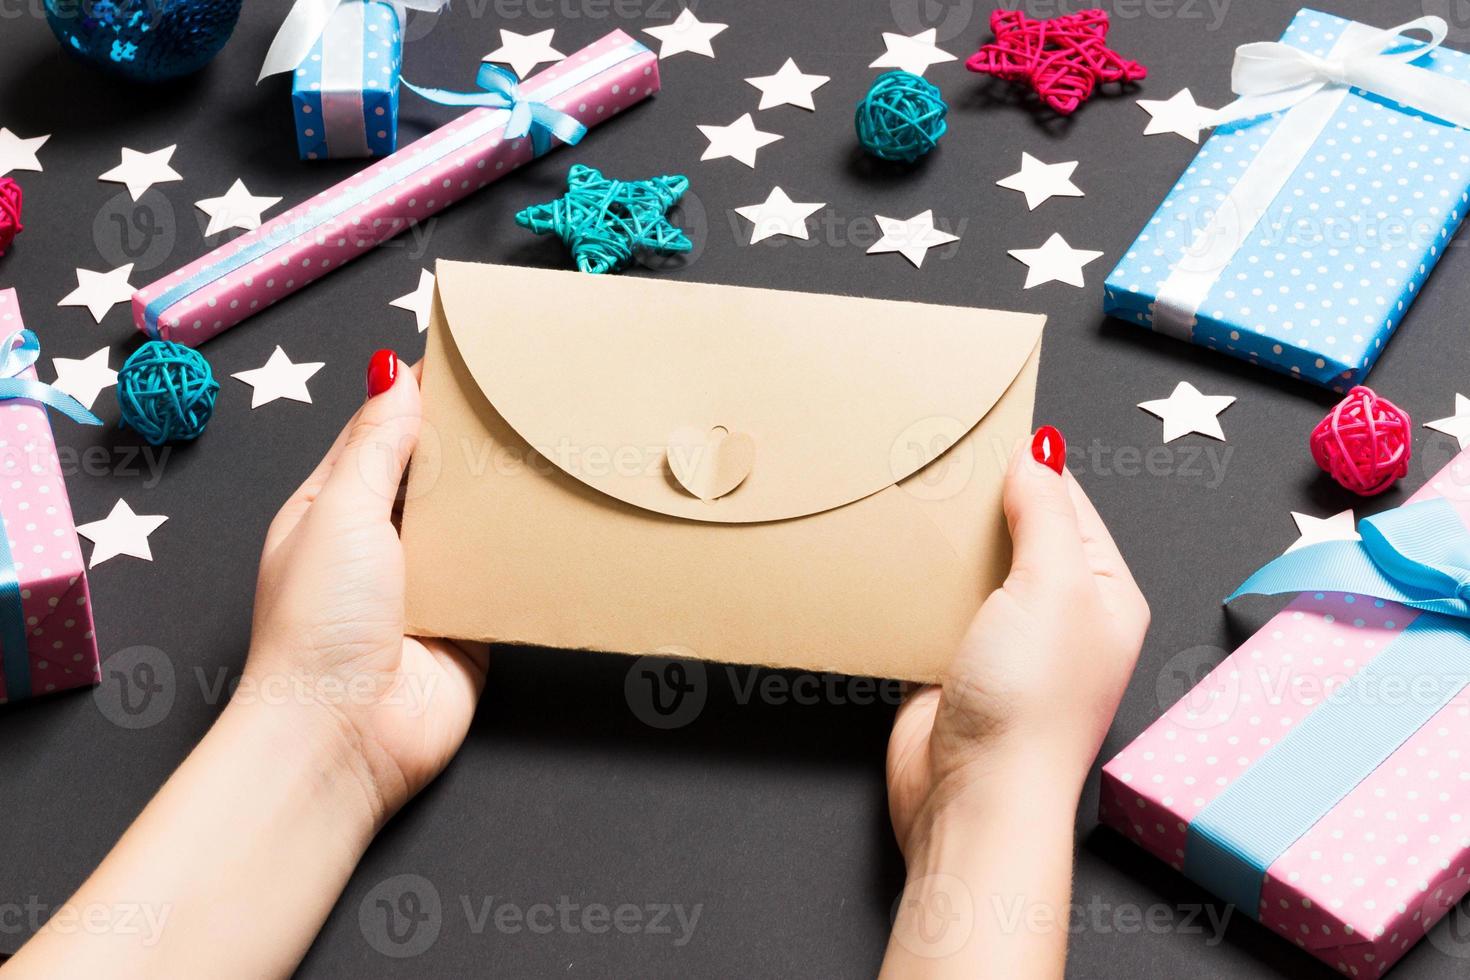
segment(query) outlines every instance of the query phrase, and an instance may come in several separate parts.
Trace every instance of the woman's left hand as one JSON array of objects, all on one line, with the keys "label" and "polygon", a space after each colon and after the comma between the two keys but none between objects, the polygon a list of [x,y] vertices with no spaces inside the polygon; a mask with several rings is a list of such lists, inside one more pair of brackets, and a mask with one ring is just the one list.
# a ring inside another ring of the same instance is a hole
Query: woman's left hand
[{"label": "woman's left hand", "polygon": [[377,353],[368,371],[369,399],[348,423],[321,463],[281,508],[267,534],[258,580],[251,647],[240,687],[266,700],[290,699],[306,737],[338,741],[343,760],[361,780],[379,824],[443,770],[464,739],[485,678],[488,652],[483,645],[405,636],[403,554],[392,518],[400,483],[421,429],[420,391],[414,371],[401,370],[391,350]]},{"label": "woman's left hand", "polygon": [[[250,650],[244,672],[227,708],[65,908],[1,970],[6,977],[101,976],[117,977],[200,976],[236,980],[291,976],[378,829],[407,800],[441,771],[464,740],[486,674],[486,648],[405,636],[403,554],[392,518],[397,492],[420,429],[419,389],[412,372],[399,372],[396,357],[383,350],[370,362],[369,397],[310,476],[283,506],[270,527],[261,561]],[[95,915],[97,910],[138,910],[153,928],[84,930],[55,924]]]}]

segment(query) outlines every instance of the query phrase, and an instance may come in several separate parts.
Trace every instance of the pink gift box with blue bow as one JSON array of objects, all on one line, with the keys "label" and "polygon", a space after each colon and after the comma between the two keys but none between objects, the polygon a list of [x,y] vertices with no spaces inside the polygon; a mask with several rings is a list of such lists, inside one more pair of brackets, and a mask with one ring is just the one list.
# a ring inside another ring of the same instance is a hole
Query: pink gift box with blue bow
[{"label": "pink gift box with blue bow", "polygon": [[[1281,936],[1350,977],[1380,976],[1470,891],[1470,462],[1469,450],[1458,456],[1405,504],[1359,522],[1360,540],[1323,542],[1291,550],[1252,575],[1237,593],[1292,594],[1297,596],[1103,768],[1101,821]],[[1463,956],[1458,938],[1429,934]]]},{"label": "pink gift box with blue bow", "polygon": [[65,483],[47,412],[48,405],[81,422],[95,424],[99,421],[70,397],[36,380],[35,363],[40,351],[34,335],[24,329],[14,288],[0,290],[0,525],[0,704],[95,683],[99,680],[98,656],[85,566],[66,491]]}]

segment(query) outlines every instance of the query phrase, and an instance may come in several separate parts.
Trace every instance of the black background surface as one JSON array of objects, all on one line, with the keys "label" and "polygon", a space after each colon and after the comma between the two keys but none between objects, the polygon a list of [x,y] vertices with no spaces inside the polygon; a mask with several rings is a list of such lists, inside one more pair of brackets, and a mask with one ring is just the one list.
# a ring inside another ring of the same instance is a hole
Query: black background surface
[{"label": "black background surface", "polygon": [[[1223,613],[1218,599],[1295,537],[1289,510],[1328,515],[1355,502],[1314,472],[1305,437],[1331,400],[1307,386],[1101,318],[1100,283],[1196,150],[1178,136],[1141,137],[1147,117],[1134,98],[1166,98],[1187,84],[1202,104],[1223,104],[1235,45],[1278,36],[1294,9],[1264,0],[1114,0],[1113,45],[1151,68],[1136,92],[1098,98],[1068,121],[1038,112],[1012,89],[965,72],[961,60],[988,34],[982,2],[707,0],[698,15],[732,25],[715,40],[716,61],[684,53],[662,64],[663,94],[437,217],[423,234],[380,249],[206,345],[225,392],[206,436],[163,457],[161,482],[140,470],[131,434],[55,424],[67,453],[99,446],[67,475],[76,521],[99,520],[122,495],[140,512],[169,515],[152,539],[153,564],[118,557],[91,573],[102,657],[143,645],[167,688],[139,728],[118,724],[118,682],[0,709],[0,951],[24,940],[28,910],[59,904],[103,855],[220,710],[219,680],[236,675],[245,655],[258,546],[270,518],[362,398],[362,368],[378,346],[417,358],[422,342],[408,313],[388,307],[436,257],[564,267],[564,249],[513,226],[515,210],[559,195],[568,165],[581,161],[626,178],[686,172],[694,184],[681,220],[698,243],[691,262],[655,274],[709,281],[1039,311],[1048,315],[1036,419],[1060,426],[1074,449],[1070,464],[1108,521],[1153,607],[1153,629],[1102,756],[1109,758],[1272,611],[1266,602]],[[710,668],[698,717],[671,731],[646,725],[625,692],[630,660],[525,649],[498,653],[473,731],[449,771],[395,820],[368,853],[302,968],[302,975],[861,976],[877,969],[903,873],[886,817],[882,765],[891,705],[854,703],[864,691],[844,684],[808,704],[746,694],[749,672]],[[74,270],[135,262],[138,285],[202,254],[204,217],[191,202],[223,194],[235,177],[292,205],[357,169],[359,162],[298,163],[284,81],[252,82],[286,2],[251,2],[227,50],[200,76],[154,90],[112,83],[61,53],[33,0],[0,1],[0,122],[24,137],[50,131],[41,173],[21,172],[27,229],[0,269],[49,356],[80,357],[111,343],[114,367],[138,342],[121,305],[97,326],[83,309],[55,307],[75,283]],[[1096,825],[1096,778],[1081,804],[1070,976],[1315,976],[1327,971],[1237,914],[1220,939],[1198,889]],[[462,87],[502,26],[525,34],[555,26],[557,47],[569,52],[617,26],[635,34],[674,18],[673,0],[457,0],[452,13],[411,19],[405,73],[418,83]],[[873,165],[855,151],[850,112],[871,79],[883,32],[931,27],[960,59],[928,70],[951,104],[951,130],[938,151],[905,176]],[[1467,380],[1465,256],[1458,242],[1448,250],[1370,380],[1421,421],[1447,415]],[[690,942],[673,935],[474,929],[483,903],[674,904],[702,908]],[[699,124],[727,124],[759,101],[744,77],[772,73],[791,55],[804,71],[832,75],[812,115],[788,106],[756,114],[757,125],[787,138],[761,150],[755,171],[728,159],[702,163]],[[1159,444],[1160,424],[1134,404],[1168,394],[1179,379],[1240,401],[1223,415],[1228,444],[1187,436],[1143,473],[1139,456]],[[413,957],[384,956],[378,898],[400,898],[401,875],[420,875],[441,899],[438,938]],[[896,255],[866,257],[874,212],[903,218],[927,208],[962,238],[915,270]],[[761,201],[776,183],[798,201],[827,201],[808,244],[775,239],[753,247],[734,207]],[[1024,270],[1005,250],[1039,245],[1053,231],[1106,255],[1087,268],[1087,289],[1054,284],[1023,292]],[[261,365],[278,343],[297,361],[324,361],[308,405],[283,400],[251,412],[248,388],[227,375]],[[994,180],[1016,171],[1023,149],[1048,161],[1076,159],[1084,199],[1054,199],[1033,212]],[[97,182],[126,146],[148,151],[174,142],[181,181],[157,186],[134,208],[120,185]],[[1462,975],[1465,950],[1444,925],[1396,968],[1403,979]],[[1385,26],[1450,8],[1447,3],[1321,1],[1322,8]],[[1399,502],[1454,452],[1451,438],[1418,428],[1411,477],[1372,507]],[[405,93],[401,138],[414,139],[448,117]],[[1025,0],[1032,15],[1055,15],[1063,0]],[[1470,24],[1453,22],[1452,45],[1470,46]],[[109,422],[117,416],[108,391],[97,404]]]}]

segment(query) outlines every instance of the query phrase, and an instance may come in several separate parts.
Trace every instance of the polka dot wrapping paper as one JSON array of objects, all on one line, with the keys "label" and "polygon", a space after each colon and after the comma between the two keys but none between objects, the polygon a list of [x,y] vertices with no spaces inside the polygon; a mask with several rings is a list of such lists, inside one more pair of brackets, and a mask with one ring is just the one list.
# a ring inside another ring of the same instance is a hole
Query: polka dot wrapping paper
[{"label": "polka dot wrapping paper", "polygon": [[[0,402],[0,510],[28,638],[25,650],[0,649],[0,703],[96,683],[99,679],[98,656],[84,562],[67,495],[61,467],[46,410],[34,401],[15,399]],[[0,335],[8,336],[23,327],[15,289],[0,289]],[[18,376],[35,378],[33,366]]]},{"label": "polka dot wrapping paper", "polygon": [[[1369,718],[1424,697],[1426,677],[1411,677],[1366,688],[1343,687],[1406,634],[1420,614],[1406,605],[1358,595],[1311,592],[1299,596],[1211,672],[1102,769],[1101,820],[1176,869],[1188,873],[1186,851],[1191,822],[1335,696]],[[1240,910],[1350,977],[1379,977],[1470,891],[1470,690],[1462,689],[1282,852],[1261,875],[1258,908]],[[1409,501],[1445,499],[1470,528],[1470,452],[1463,452]],[[1458,685],[1470,674],[1470,666],[1446,657],[1443,676]],[[1321,764],[1330,766],[1345,754],[1329,748]]]},{"label": "polka dot wrapping paper", "polygon": [[[1213,133],[1105,282],[1106,313],[1342,392],[1363,381],[1461,222],[1470,195],[1470,132],[1360,90],[1335,87],[1339,101],[1312,109],[1314,97],[1288,110],[1224,125]],[[1320,112],[1322,127],[1294,170],[1280,171],[1285,181],[1257,222],[1253,209],[1240,207],[1237,186],[1280,166],[1279,149],[1313,112]],[[1304,8],[1281,36],[1284,43],[1324,58],[1373,28]],[[1470,83],[1470,55],[1441,46],[1411,63],[1453,86]],[[1165,317],[1158,301],[1183,275],[1206,290],[1193,310]]]},{"label": "polka dot wrapping paper", "polygon": [[[201,343],[533,159],[531,137],[505,138],[506,109],[472,108],[448,124],[364,168],[351,177],[134,293],[132,305],[135,325],[143,333],[190,345]],[[656,55],[622,31],[617,30],[521,83],[521,95],[565,113],[591,129],[660,90]]]},{"label": "polka dot wrapping paper", "polygon": [[384,2],[346,3],[337,7],[308,56],[293,73],[292,100],[300,156],[303,160],[385,156],[395,151],[402,54],[401,25],[393,6]]}]

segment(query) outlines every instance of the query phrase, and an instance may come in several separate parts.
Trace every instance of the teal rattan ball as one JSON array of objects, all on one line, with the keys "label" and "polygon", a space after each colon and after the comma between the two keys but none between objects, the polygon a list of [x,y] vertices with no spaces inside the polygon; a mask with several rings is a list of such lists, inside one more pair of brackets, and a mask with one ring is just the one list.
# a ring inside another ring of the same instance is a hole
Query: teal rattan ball
[{"label": "teal rattan ball", "polygon": [[127,359],[117,376],[117,395],[123,425],[135,430],[149,443],[156,446],[170,441],[195,439],[202,434],[211,416],[220,387],[207,360],[194,349],[170,341],[152,340],[145,343]]},{"label": "teal rattan ball", "polygon": [[938,88],[918,75],[896,69],[878,77],[856,109],[855,126],[860,143],[871,154],[885,160],[911,163],[932,150],[947,130],[945,119],[948,109]]}]

